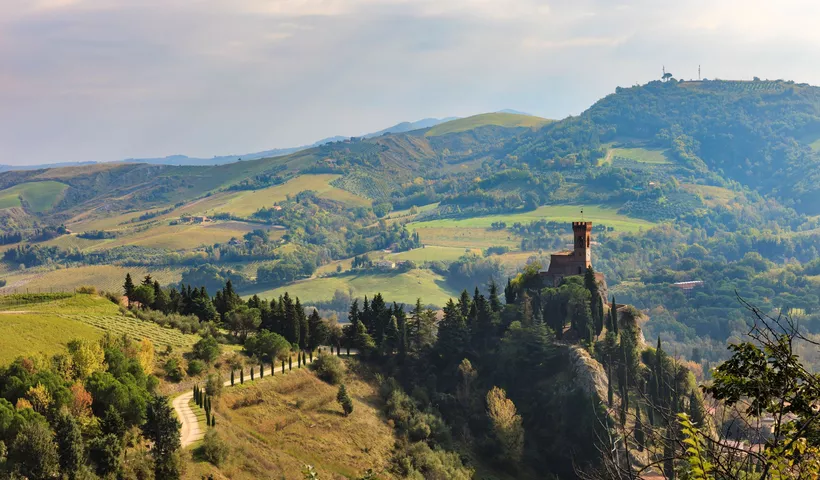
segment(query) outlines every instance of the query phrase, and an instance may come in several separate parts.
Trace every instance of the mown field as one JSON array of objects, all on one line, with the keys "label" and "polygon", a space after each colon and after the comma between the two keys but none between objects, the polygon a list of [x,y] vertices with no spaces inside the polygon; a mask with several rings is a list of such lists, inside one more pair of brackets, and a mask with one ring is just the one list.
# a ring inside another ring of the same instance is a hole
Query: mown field
[{"label": "mown field", "polygon": [[603,224],[618,231],[632,232],[653,226],[652,222],[621,215],[614,206],[594,206],[559,205],[555,206],[543,206],[532,211],[514,214],[494,215],[462,219],[446,219],[409,223],[407,228],[418,231],[423,243],[427,244],[454,247],[473,247],[484,248],[497,245],[515,248],[521,242],[516,236],[505,230],[491,230],[491,224],[498,222],[504,222],[509,226],[516,222],[527,223],[538,220],[566,222],[568,231],[570,222],[579,220],[583,208],[583,218],[596,224]]},{"label": "mown field", "polygon": [[424,134],[429,137],[445,135],[445,134],[462,132],[485,126],[498,126],[511,128],[516,127],[538,128],[551,122],[550,120],[535,116],[497,112],[477,115],[465,118],[454,120],[437,125],[433,127]]},{"label": "mown field", "polygon": [[600,163],[611,163],[614,159],[621,158],[638,162],[643,163],[661,165],[669,164],[673,163],[666,156],[664,150],[660,149],[640,148],[610,148],[607,153],[606,157]]},{"label": "mown field", "polygon": [[187,349],[196,342],[197,336],[184,334],[176,330],[162,327],[156,324],[121,315],[117,306],[107,299],[96,295],[78,295],[60,299],[29,304],[30,296],[8,297],[0,297],[0,364],[6,363],[21,355],[41,353],[49,355],[63,350],[69,341],[76,339],[95,340],[107,332],[116,335],[125,334],[134,339],[146,338],[159,347],[171,346],[175,348]]},{"label": "mown field", "polygon": [[688,192],[700,195],[705,205],[711,208],[718,206],[727,206],[730,202],[738,197],[738,193],[726,188],[714,186],[699,185],[691,184],[682,184],[682,187]]},{"label": "mown field", "polygon": [[301,175],[283,184],[253,191],[243,191],[236,194],[232,193],[231,198],[221,205],[203,211],[207,213],[227,212],[242,217],[248,217],[261,207],[271,207],[274,203],[285,201],[288,195],[293,195],[306,190],[315,191],[321,197],[338,201],[353,206],[365,206],[370,204],[369,200],[330,185],[331,181],[337,179],[340,175],[321,174],[317,175]]},{"label": "mown field", "polygon": [[354,403],[354,412],[345,418],[336,400],[337,387],[324,383],[306,368],[291,371],[283,375],[279,373],[239,386],[227,387],[213,405],[216,418],[216,431],[235,453],[230,455],[219,468],[201,459],[196,449],[191,451],[184,479],[198,480],[211,474],[216,478],[228,478],[237,480],[274,479],[301,479],[304,464],[313,465],[321,479],[358,478],[370,468],[383,480],[395,478],[388,469],[395,441],[393,430],[381,417],[381,402],[373,375],[358,365],[356,359],[347,359],[346,388]]},{"label": "mown field", "polygon": [[370,297],[379,292],[389,299],[404,303],[415,303],[417,298],[421,298],[423,303],[443,306],[449,298],[455,298],[460,294],[447,285],[443,277],[424,268],[403,273],[392,273],[356,274],[348,273],[333,277],[308,279],[275,289],[243,292],[249,296],[255,293],[264,299],[277,298],[287,292],[292,296],[298,296],[304,305],[312,301],[323,301],[330,300],[336,290],[351,292],[353,296],[362,297],[366,295]]},{"label": "mown field", "polygon": [[120,292],[127,272],[131,274],[135,281],[150,273],[152,277],[164,285],[180,281],[183,267],[172,268],[166,267],[147,268],[143,267],[125,267],[109,265],[95,265],[64,268],[53,270],[40,270],[36,269],[13,272],[3,277],[7,282],[6,286],[0,289],[0,293],[26,293],[24,292],[72,291],[79,286],[93,286],[100,290],[115,292]]},{"label": "mown field", "polygon": [[60,200],[68,185],[54,181],[43,181],[41,182],[27,182],[4,190],[0,190],[0,208],[9,208],[21,206],[20,198],[26,201],[34,212],[43,212],[49,210]]}]

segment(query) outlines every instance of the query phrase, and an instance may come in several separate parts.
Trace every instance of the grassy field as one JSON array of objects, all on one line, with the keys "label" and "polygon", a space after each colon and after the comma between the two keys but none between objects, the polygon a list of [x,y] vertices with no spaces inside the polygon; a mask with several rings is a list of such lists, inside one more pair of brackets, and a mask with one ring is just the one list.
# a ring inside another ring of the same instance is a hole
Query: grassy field
[{"label": "grassy field", "polygon": [[355,359],[343,360],[349,366],[344,384],[354,403],[354,412],[346,418],[335,400],[337,388],[320,381],[307,369],[295,369],[283,375],[279,373],[239,386],[225,388],[222,395],[213,404],[216,420],[216,430],[233,452],[219,468],[200,459],[197,450],[191,451],[184,479],[198,480],[211,474],[216,478],[228,478],[236,480],[267,479],[301,479],[305,463],[313,465],[322,479],[358,478],[368,469],[373,469],[379,478],[386,480],[396,478],[387,470],[396,439],[392,429],[383,419],[378,391],[372,374],[360,367]]},{"label": "grassy field", "polygon": [[348,274],[325,278],[315,278],[298,282],[279,288],[257,292],[249,291],[248,296],[256,293],[263,298],[274,298],[287,292],[292,296],[298,296],[304,305],[312,301],[330,300],[336,290],[351,291],[354,296],[362,297],[366,295],[370,297],[379,292],[392,301],[414,304],[417,298],[421,298],[423,303],[443,306],[449,298],[456,298],[460,293],[447,286],[442,276],[425,269],[419,269],[404,273],[383,273],[362,275]]},{"label": "grassy field", "polygon": [[221,206],[213,207],[212,212],[227,212],[239,216],[246,217],[263,207],[271,207],[274,203],[285,201],[288,195],[294,195],[302,191],[312,190],[318,193],[320,197],[336,200],[352,206],[362,206],[371,205],[369,200],[338,188],[331,186],[330,182],[336,179],[340,175],[323,174],[319,175],[301,175],[283,184],[254,191],[243,191],[233,196]]},{"label": "grassy field", "polygon": [[730,202],[738,197],[738,193],[726,188],[712,186],[689,184],[682,184],[682,187],[688,192],[700,195],[707,206],[711,208],[719,206],[727,206]]},{"label": "grassy field", "polygon": [[526,223],[542,219],[550,221],[567,222],[568,232],[570,228],[569,223],[580,218],[580,209],[584,210],[584,219],[611,227],[618,231],[632,232],[651,227],[653,223],[619,214],[616,207],[598,206],[559,205],[561,206],[542,206],[535,210],[516,214],[483,216],[464,219],[442,219],[408,224],[409,229],[418,231],[423,243],[433,245],[482,248],[495,245],[516,248],[520,241],[508,231],[490,229],[492,223],[502,221],[510,225],[516,222]]},{"label": "grassy field", "polygon": [[7,282],[6,287],[0,288],[0,292],[7,293],[15,292],[24,293],[27,289],[31,292],[40,291],[72,291],[76,287],[88,285],[107,291],[121,291],[126,273],[130,273],[135,280],[143,278],[148,273],[163,285],[179,282],[184,268],[176,268],[160,267],[148,269],[141,267],[124,267],[109,265],[95,265],[64,268],[55,270],[47,270],[39,271],[35,269],[12,273],[3,277]]},{"label": "grassy field", "polygon": [[68,185],[54,181],[44,181],[40,182],[28,182],[0,191],[0,208],[21,207],[20,197],[22,197],[29,205],[32,210],[36,212],[43,212],[49,210],[60,200]]},{"label": "grassy field", "polygon": [[397,261],[404,260],[409,260],[418,263],[436,261],[450,262],[455,260],[468,253],[482,253],[477,249],[468,249],[457,247],[451,247],[435,246],[431,245],[424,248],[420,248],[394,254],[387,255],[386,258]]},{"label": "grassy field", "polygon": [[669,164],[673,163],[665,155],[664,150],[660,149],[634,148],[611,148],[608,152],[602,163],[609,163],[616,158],[623,158],[643,163],[654,164]]},{"label": "grassy field", "polygon": [[535,116],[506,113],[487,113],[450,121],[435,126],[426,132],[424,136],[438,136],[453,133],[468,131],[479,127],[492,125],[511,128],[518,127],[538,128],[551,122],[550,120]]},{"label": "grassy field", "polygon": [[99,338],[106,332],[116,335],[126,334],[135,339],[147,338],[153,342],[155,346],[172,346],[176,348],[189,348],[199,338],[194,335],[187,335],[175,330],[164,328],[154,323],[120,315],[118,307],[107,299],[96,295],[77,295],[62,299],[38,303],[0,302],[0,330],[3,334],[0,338],[0,364],[5,363],[20,355],[26,355],[40,353],[51,354],[61,351],[69,341],[78,338],[92,340]]},{"label": "grassy field", "polygon": [[4,312],[0,312],[0,365],[5,365],[19,356],[40,353],[50,355],[63,351],[69,341],[76,339],[95,340],[102,336],[103,331],[93,326],[53,314],[23,314]]}]

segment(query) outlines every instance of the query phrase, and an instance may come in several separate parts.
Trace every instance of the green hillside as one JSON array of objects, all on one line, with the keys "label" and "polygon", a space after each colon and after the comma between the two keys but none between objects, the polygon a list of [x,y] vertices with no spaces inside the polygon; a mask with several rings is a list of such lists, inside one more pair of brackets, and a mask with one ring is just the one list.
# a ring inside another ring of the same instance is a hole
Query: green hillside
[{"label": "green hillside", "polygon": [[425,136],[432,137],[453,133],[463,132],[486,126],[498,126],[508,128],[522,127],[527,128],[538,128],[551,122],[552,121],[539,117],[527,115],[505,113],[486,113],[442,123],[431,128],[425,132]]},{"label": "green hillside", "polygon": [[54,181],[38,181],[20,184],[0,191],[0,208],[10,208],[22,206],[21,198],[33,212],[44,212],[50,210],[54,205],[60,201],[68,185]]}]

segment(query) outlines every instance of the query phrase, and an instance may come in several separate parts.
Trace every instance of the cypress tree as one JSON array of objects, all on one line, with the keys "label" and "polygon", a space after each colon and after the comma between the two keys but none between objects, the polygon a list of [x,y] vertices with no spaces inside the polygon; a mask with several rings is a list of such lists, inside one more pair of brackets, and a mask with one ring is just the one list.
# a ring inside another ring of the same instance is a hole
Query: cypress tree
[{"label": "cypress tree", "polygon": [[638,447],[638,451],[642,452],[645,448],[645,433],[643,424],[641,416],[641,408],[639,404],[636,410],[636,420],[634,434],[635,440]]},{"label": "cypress tree", "polygon": [[210,425],[210,413],[207,409],[205,412],[206,416],[206,425]]},{"label": "cypress tree", "polygon": [[234,386],[235,378],[234,370],[232,368],[231,372],[230,383],[231,381],[231,386]]},{"label": "cypress tree", "polygon": [[211,427],[215,427],[215,422],[216,424],[215,417],[215,416],[211,416]]},{"label": "cypress tree", "polygon": [[281,364],[282,374],[286,373],[285,372],[285,360],[283,359],[281,360]]},{"label": "cypress tree", "polygon": [[302,359],[301,352],[297,352],[297,368],[301,368],[301,361]]},{"label": "cypress tree", "polygon": [[288,370],[291,371],[292,369],[292,356],[289,356],[288,361]]},{"label": "cypress tree", "polygon": [[608,384],[608,406],[611,408],[614,402],[613,397],[614,397],[612,381],[612,368],[609,364],[607,368]]},{"label": "cypress tree", "polygon": [[254,379],[254,372],[255,368],[252,364],[250,368],[250,373],[251,381],[255,380]]},{"label": "cypress tree", "polygon": [[82,434],[76,420],[69,413],[63,412],[58,416],[55,428],[60,469],[69,479],[73,480],[76,476],[82,465],[84,460],[84,447]]},{"label": "cypress tree", "polygon": [[259,374],[261,380],[264,376],[264,364],[261,360],[260,362],[260,367]]},{"label": "cypress tree", "polygon": [[240,384],[244,384],[244,370],[240,369]]},{"label": "cypress tree", "polygon": [[613,332],[617,335],[619,334],[619,321],[618,317],[617,306],[614,295],[613,294],[612,301],[610,310],[611,314],[611,319],[613,328]]},{"label": "cypress tree", "polygon": [[130,273],[127,273],[123,287],[124,291],[124,295],[130,299],[133,295],[135,290],[135,286],[131,277]]}]

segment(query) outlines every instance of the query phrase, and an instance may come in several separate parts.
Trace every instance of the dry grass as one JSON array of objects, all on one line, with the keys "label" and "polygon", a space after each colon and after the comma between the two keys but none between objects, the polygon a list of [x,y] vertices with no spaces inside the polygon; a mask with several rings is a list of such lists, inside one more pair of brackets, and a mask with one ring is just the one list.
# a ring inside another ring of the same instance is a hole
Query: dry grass
[{"label": "dry grass", "polygon": [[386,471],[395,440],[392,428],[384,421],[380,413],[381,404],[372,375],[361,367],[355,359],[344,361],[349,366],[346,387],[355,404],[354,412],[346,418],[335,400],[337,388],[320,381],[308,369],[294,370],[283,375],[278,370],[275,375],[240,386],[225,389],[222,397],[214,403],[217,424],[216,429],[232,450],[227,461],[220,468],[199,460],[194,452],[184,479],[199,479],[203,475],[214,474],[214,478],[247,479],[301,479],[304,464],[313,464],[322,479],[339,479],[352,478],[371,468],[383,479],[395,478]]}]

